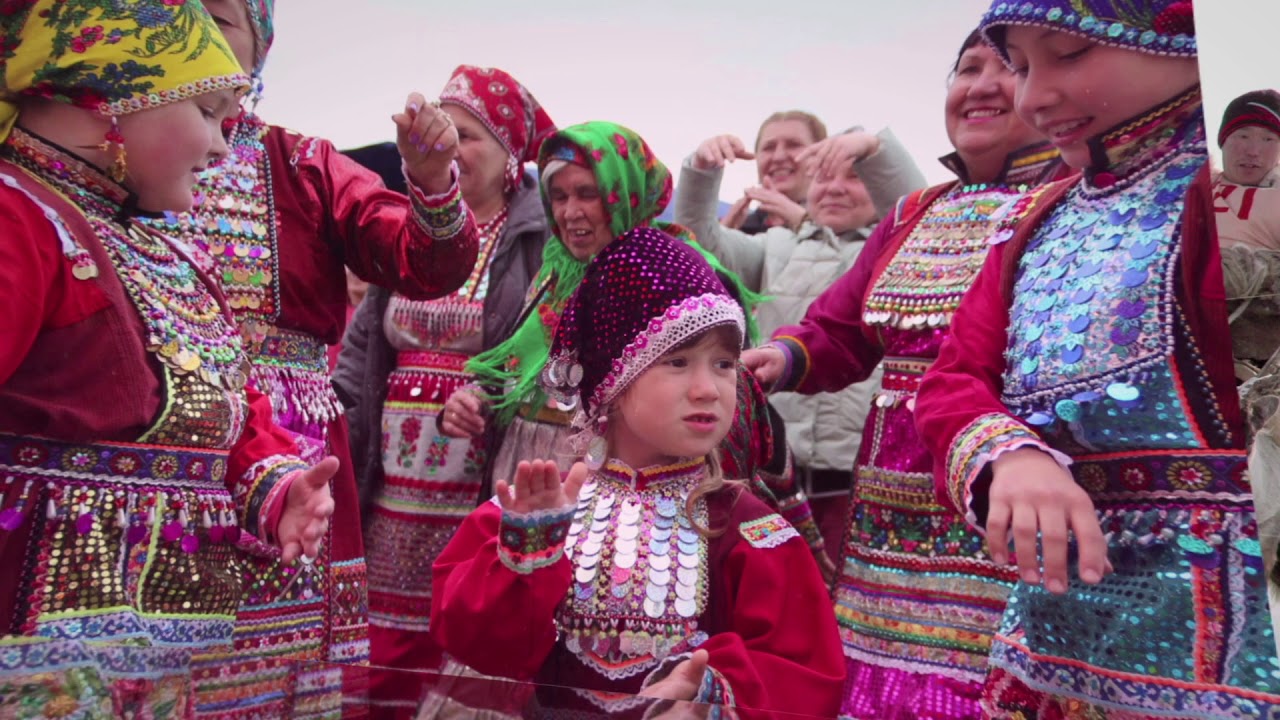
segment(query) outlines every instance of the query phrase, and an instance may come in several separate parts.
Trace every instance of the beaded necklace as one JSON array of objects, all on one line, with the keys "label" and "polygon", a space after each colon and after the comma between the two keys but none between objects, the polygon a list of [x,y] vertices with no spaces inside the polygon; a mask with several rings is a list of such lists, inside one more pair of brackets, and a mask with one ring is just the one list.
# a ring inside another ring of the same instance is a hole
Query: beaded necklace
[{"label": "beaded necklace", "polygon": [[247,366],[238,332],[223,313],[220,305],[188,259],[178,253],[168,239],[150,230],[134,219],[120,220],[128,194],[85,162],[16,127],[5,146],[4,154],[79,207],[102,244],[130,298],[139,313],[147,333],[147,348],[168,368],[181,375],[195,373],[207,383],[228,390],[241,390],[247,381]]}]

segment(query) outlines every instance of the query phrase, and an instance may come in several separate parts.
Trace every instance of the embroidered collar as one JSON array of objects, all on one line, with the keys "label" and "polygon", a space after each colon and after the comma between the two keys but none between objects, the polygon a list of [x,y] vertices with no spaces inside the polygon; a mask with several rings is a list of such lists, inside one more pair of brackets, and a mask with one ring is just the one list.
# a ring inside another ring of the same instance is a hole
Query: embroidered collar
[{"label": "embroidered collar", "polygon": [[6,140],[4,152],[18,164],[35,174],[78,204],[85,211],[123,224],[131,217],[138,214],[135,195],[111,179],[91,163],[73,152],[28,130],[16,126]]},{"label": "embroidered collar", "polygon": [[705,457],[678,460],[669,464],[652,466],[641,469],[634,469],[624,462],[615,458],[609,460],[599,471],[601,478],[625,485],[637,491],[643,491],[655,485],[672,483],[681,484],[700,479],[705,469]]},{"label": "embroidered collar", "polygon": [[[1046,140],[1024,146],[1009,153],[999,174],[990,185],[1038,185],[1050,178],[1061,163],[1060,155],[1051,142]],[[964,185],[974,184],[965,165],[958,152],[953,152],[940,158],[940,162],[957,176]]]},{"label": "embroidered collar", "polygon": [[1117,182],[1138,174],[1164,159],[1197,143],[1203,144],[1205,140],[1201,90],[1196,86],[1154,108],[1139,114],[1090,140],[1091,164],[1084,172],[1086,182],[1093,187],[1106,188]]}]

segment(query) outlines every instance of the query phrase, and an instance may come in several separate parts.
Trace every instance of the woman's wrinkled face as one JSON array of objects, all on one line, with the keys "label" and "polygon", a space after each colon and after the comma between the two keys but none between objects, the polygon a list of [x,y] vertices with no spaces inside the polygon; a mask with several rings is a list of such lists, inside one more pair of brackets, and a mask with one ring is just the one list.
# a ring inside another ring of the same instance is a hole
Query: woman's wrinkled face
[{"label": "woman's wrinkled face", "polygon": [[1075,169],[1087,168],[1092,160],[1088,143],[1094,137],[1115,129],[1123,123],[1170,100],[1195,86],[1199,80],[1197,61],[1193,58],[1166,57],[1098,44],[1081,36],[1032,26],[1008,26],[1006,46],[1017,80],[1016,105],[1022,119],[1048,138],[1060,151],[1064,161]]},{"label": "woman's wrinkled face", "polygon": [[768,124],[762,129],[756,150],[758,175],[762,184],[768,180],[772,188],[798,202],[803,201],[806,193],[808,180],[796,159],[799,153],[816,141],[807,122],[799,120],[780,120]]},{"label": "woman's wrinkled face", "polygon": [[976,158],[995,154],[1002,159],[1012,151],[1030,144],[1040,139],[1035,130],[1023,122],[1016,113],[1015,98],[1017,82],[1014,74],[988,45],[981,43],[964,51],[961,55],[946,97],[945,114],[947,134],[953,146],[968,166],[974,166]]},{"label": "woman's wrinkled face", "polygon": [[568,164],[557,171],[549,181],[547,193],[559,237],[574,258],[580,261],[588,261],[607,246],[613,239],[609,218],[593,172],[579,165]]},{"label": "woman's wrinkled face", "polygon": [[830,229],[837,234],[865,227],[874,221],[876,212],[873,202],[865,185],[851,165],[842,171],[820,175],[814,178],[808,191],[807,206],[814,222]]},{"label": "woman's wrinkled face", "polygon": [[451,104],[445,104],[442,109],[453,119],[459,138],[457,162],[459,169],[459,186],[464,199],[474,205],[483,205],[488,201],[501,196],[505,188],[505,174],[509,154],[494,135],[476,117],[466,110]]}]

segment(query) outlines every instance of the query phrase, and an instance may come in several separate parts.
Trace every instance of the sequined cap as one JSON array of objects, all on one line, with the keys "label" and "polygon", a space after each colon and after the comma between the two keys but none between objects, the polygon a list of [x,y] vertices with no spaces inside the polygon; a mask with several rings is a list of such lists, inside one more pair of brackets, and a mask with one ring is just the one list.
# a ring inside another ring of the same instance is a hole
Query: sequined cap
[{"label": "sequined cap", "polygon": [[599,253],[587,267],[584,279],[564,311],[547,364],[539,380],[552,398],[568,406],[580,401],[583,419],[591,421],[649,366],[673,348],[707,330],[724,325],[736,325],[741,339],[746,326],[743,312],[702,255],[687,244],[651,227],[640,227],[621,236]]},{"label": "sequined cap", "polygon": [[1008,64],[1009,58],[1005,44],[1005,29],[1011,25],[1035,26],[1085,37],[1097,43],[1145,53],[1171,56],[1194,57],[1198,54],[1194,26],[1193,3],[1188,0],[1026,0],[1019,2],[1000,1],[993,2],[978,26],[986,38]]}]

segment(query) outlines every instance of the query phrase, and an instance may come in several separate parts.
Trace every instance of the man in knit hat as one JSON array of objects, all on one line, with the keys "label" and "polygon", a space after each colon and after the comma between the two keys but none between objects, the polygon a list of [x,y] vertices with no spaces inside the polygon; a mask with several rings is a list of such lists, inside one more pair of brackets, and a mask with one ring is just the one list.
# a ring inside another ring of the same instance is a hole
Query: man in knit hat
[{"label": "man in knit hat", "polygon": [[1225,111],[1218,139],[1223,152],[1224,166],[1223,175],[1229,182],[1240,185],[1269,187],[1275,184],[1277,166],[1280,162],[1280,94],[1273,90],[1260,90],[1247,93],[1233,100]]},{"label": "man in knit hat", "polygon": [[1276,182],[1280,176],[1280,93],[1273,90],[1260,90],[1247,93],[1233,100],[1225,111],[1217,140],[1223,152],[1223,168],[1215,183],[1214,206],[1220,239],[1225,246],[1240,244],[1280,251],[1280,185]]}]

